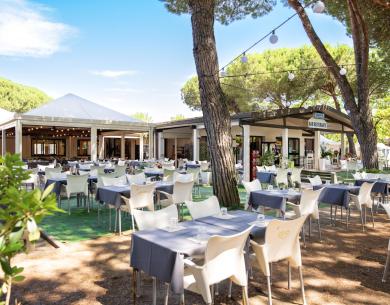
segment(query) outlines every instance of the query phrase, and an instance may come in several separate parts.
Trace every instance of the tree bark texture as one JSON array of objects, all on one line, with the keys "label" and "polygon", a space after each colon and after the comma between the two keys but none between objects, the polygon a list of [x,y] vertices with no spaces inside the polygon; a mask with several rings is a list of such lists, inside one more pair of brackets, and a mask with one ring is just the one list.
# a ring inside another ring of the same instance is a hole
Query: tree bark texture
[{"label": "tree bark texture", "polygon": [[198,76],[201,105],[203,113],[204,124],[206,130],[208,147],[211,159],[212,169],[213,190],[222,205],[228,206],[239,205],[239,199],[232,148],[231,125],[230,116],[228,108],[228,101],[221,88],[219,77],[219,69],[214,32],[214,16],[215,0],[190,0],[189,4],[191,11],[191,16],[193,39],[193,52]]},{"label": "tree bark texture", "polygon": [[340,89],[343,100],[345,104],[345,108],[349,111],[352,125],[357,136],[358,141],[360,145],[362,161],[365,168],[378,168],[377,139],[377,135],[369,103],[368,86],[369,81],[368,77],[369,47],[369,41],[365,22],[362,16],[356,0],[346,0],[348,3],[350,22],[355,54],[355,59],[357,79],[356,97],[354,91],[346,76],[339,73],[340,67],[328,51],[316,33],[304,9],[298,0],[288,0],[289,4],[297,13],[309,38],[319,54],[321,58],[335,79]]}]

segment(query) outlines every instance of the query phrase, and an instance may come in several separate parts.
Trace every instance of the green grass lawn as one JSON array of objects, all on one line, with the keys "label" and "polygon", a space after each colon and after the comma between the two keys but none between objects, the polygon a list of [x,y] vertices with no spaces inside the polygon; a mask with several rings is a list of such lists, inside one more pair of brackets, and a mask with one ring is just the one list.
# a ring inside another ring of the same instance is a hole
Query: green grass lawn
[{"label": "green grass lawn", "polygon": [[[102,207],[100,210],[100,220],[98,224],[98,215],[97,204],[94,200],[93,207],[88,214],[86,207],[77,207],[75,199],[71,199],[71,216],[66,213],[55,213],[57,214],[45,218],[40,225],[43,230],[58,241],[67,242],[74,242],[91,239],[110,234],[113,234],[109,230],[109,209]],[[193,197],[194,201],[200,201],[206,199],[212,195],[212,186],[204,186],[200,188],[200,195],[196,194]],[[122,213],[122,231],[129,230],[131,227],[131,218]],[[240,200],[242,205],[245,203],[246,197],[246,193],[243,187],[239,187]],[[111,212],[112,230],[114,228],[115,212],[113,209]],[[67,210],[67,200],[62,200],[62,208]],[[185,219],[190,219],[188,212],[185,208],[184,211]]]}]

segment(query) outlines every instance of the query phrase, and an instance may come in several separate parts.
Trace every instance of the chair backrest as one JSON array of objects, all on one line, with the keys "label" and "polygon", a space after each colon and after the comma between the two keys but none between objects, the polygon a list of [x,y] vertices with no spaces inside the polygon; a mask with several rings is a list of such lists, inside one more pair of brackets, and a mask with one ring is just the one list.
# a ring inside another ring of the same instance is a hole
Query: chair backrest
[{"label": "chair backrest", "polygon": [[98,166],[92,165],[94,166],[91,166],[89,174],[92,176],[97,176],[99,171],[99,166]]},{"label": "chair backrest", "polygon": [[362,179],[362,177],[361,173],[357,172],[356,173],[352,173],[352,175],[355,180]]},{"label": "chair backrest", "polygon": [[181,182],[189,182],[193,181],[194,178],[193,174],[182,174],[175,172],[174,175],[173,181],[176,182],[176,181]]},{"label": "chair backrest", "polygon": [[175,169],[170,169],[164,168],[163,180],[166,181],[173,181],[174,179]]},{"label": "chair backrest", "polygon": [[200,170],[203,171],[208,171],[209,167],[209,162],[207,161],[199,161],[200,165]]},{"label": "chair backrest", "polygon": [[242,181],[242,183],[245,189],[247,194],[249,195],[251,193],[249,192],[261,190],[262,188],[260,181],[257,179],[254,180],[250,182],[244,181]]},{"label": "chair backrest", "polygon": [[104,178],[108,177],[109,178],[115,178],[115,175],[113,173],[109,173],[105,174],[106,173],[100,174],[98,172],[97,179],[97,186],[98,188],[104,186],[103,179]]},{"label": "chair backrest", "polygon": [[121,166],[117,165],[116,164],[114,171],[114,173],[118,176],[122,176],[126,174],[126,165]]},{"label": "chair backrest", "polygon": [[278,168],[277,171],[275,179],[276,184],[283,184],[287,186],[288,184],[288,170],[286,169]]},{"label": "chair backrest", "polygon": [[292,168],[291,171],[291,176],[290,176],[292,183],[298,182],[296,183],[301,183],[301,175],[303,168]]},{"label": "chair backrest", "polygon": [[247,229],[237,234],[229,236],[212,236],[208,241],[205,253],[205,263],[206,267],[205,270],[208,284],[211,285],[226,279],[230,278],[237,284],[241,286],[247,286],[247,278],[244,255],[244,248],[247,242],[252,226]]},{"label": "chair backrest", "polygon": [[260,172],[265,171],[265,167],[263,166],[256,166],[257,173],[258,172]]},{"label": "chair backrest", "polygon": [[52,168],[46,167],[45,172],[45,177],[46,179],[50,179],[54,177],[55,176],[59,176],[57,175],[61,173],[61,168]]},{"label": "chair backrest", "polygon": [[193,181],[197,184],[199,184],[199,179],[200,171],[201,171],[200,167],[196,167],[198,168],[188,168],[187,171],[187,175],[190,174],[193,176]]},{"label": "chair backrest", "polygon": [[389,220],[390,218],[390,203],[385,204],[381,203],[380,203],[381,205],[384,209],[387,214],[388,218]]},{"label": "chair backrest", "polygon": [[183,203],[186,201],[192,201],[192,191],[194,183],[193,181],[187,182],[183,182],[177,181],[175,182],[174,183],[173,192],[172,197],[173,195],[173,203],[176,204]]},{"label": "chair backrest", "polygon": [[126,175],[122,175],[124,176],[116,177],[110,176],[112,177],[106,176],[101,176],[102,182],[104,186],[121,186],[129,184],[127,182],[127,180]]},{"label": "chair backrest", "polygon": [[82,170],[90,170],[91,168],[91,164],[86,164],[80,163],[79,165],[79,169]]},{"label": "chair backrest", "polygon": [[272,166],[264,166],[265,170],[268,171],[276,171],[276,166],[274,165],[270,165]]},{"label": "chair backrest", "polygon": [[314,186],[322,185],[322,181],[320,176],[318,175],[317,175],[312,178],[308,177],[308,179],[311,185]]},{"label": "chair backrest", "polygon": [[[289,258],[293,266],[301,266],[301,256],[299,238],[299,234],[307,216],[307,214],[296,219],[287,221],[277,220],[277,219],[270,221],[266,229],[265,238],[265,255],[268,263],[275,262]],[[258,247],[254,246],[255,253]]]},{"label": "chair backrest", "polygon": [[125,166],[126,165],[126,161],[124,160],[118,160],[118,164],[116,165],[121,166]]},{"label": "chair backrest", "polygon": [[145,211],[136,209],[132,211],[135,219],[135,221],[139,230],[145,230],[159,228],[164,228],[169,226],[169,221],[172,217],[178,219],[178,211],[176,205],[171,205],[167,207],[159,210],[153,211]]},{"label": "chair backrest", "polygon": [[127,179],[130,185],[131,184],[138,184],[140,185],[145,183],[146,181],[146,177],[144,172],[140,172],[140,173],[133,175],[126,175]]},{"label": "chair backrest", "polygon": [[197,202],[189,201],[185,201],[185,203],[187,207],[192,218],[193,219],[195,220],[199,218],[218,215],[220,214],[220,207],[218,199],[216,196],[212,196],[207,199],[203,201]]},{"label": "chair backrest", "polygon": [[303,189],[300,201],[300,206],[299,204],[301,216],[302,215],[311,215],[316,219],[318,219],[319,215],[318,208],[318,200],[320,195],[322,191],[322,189],[316,190],[307,189]]},{"label": "chair backrest", "polygon": [[68,197],[70,194],[79,193],[83,193],[88,196],[88,175],[68,175],[66,176],[67,182],[66,190]]},{"label": "chair backrest", "polygon": [[359,192],[358,199],[359,197],[359,203],[367,205],[369,207],[371,207],[373,202],[371,194],[374,183],[372,183],[364,182],[361,186]]},{"label": "chair backrest", "polygon": [[130,193],[129,208],[131,212],[135,209],[143,208],[145,207],[149,209],[147,210],[153,211],[154,209],[154,194],[156,186],[156,183],[152,183],[150,184],[140,185],[136,184],[132,184],[130,187]]}]

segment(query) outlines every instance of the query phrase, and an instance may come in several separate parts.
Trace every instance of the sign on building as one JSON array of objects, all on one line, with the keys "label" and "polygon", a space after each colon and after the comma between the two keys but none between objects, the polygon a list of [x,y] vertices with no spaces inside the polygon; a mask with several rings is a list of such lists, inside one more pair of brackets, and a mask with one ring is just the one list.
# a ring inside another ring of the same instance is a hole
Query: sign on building
[{"label": "sign on building", "polygon": [[327,129],[328,127],[327,122],[323,119],[313,117],[308,120],[308,126],[309,128],[322,129]]}]

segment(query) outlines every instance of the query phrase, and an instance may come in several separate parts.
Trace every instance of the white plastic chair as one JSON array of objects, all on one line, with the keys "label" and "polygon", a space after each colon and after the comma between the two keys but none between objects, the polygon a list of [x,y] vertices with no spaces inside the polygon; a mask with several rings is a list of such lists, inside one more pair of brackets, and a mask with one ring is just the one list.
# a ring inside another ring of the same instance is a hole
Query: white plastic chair
[{"label": "white plastic chair", "polygon": [[288,171],[289,170],[285,169],[278,168],[277,171],[276,175],[275,180],[276,185],[279,186],[281,184],[282,184],[286,187],[288,187]]},{"label": "white plastic chair", "polygon": [[116,165],[114,171],[115,175],[118,176],[122,176],[126,174],[126,165],[120,166],[121,165]]},{"label": "white plastic chair", "polygon": [[[303,189],[302,192],[299,205],[289,202],[286,203],[291,207],[292,207],[292,211],[285,212],[285,217],[288,219],[294,219],[298,218],[302,216],[308,216],[309,220],[309,237],[311,234],[311,219],[317,220],[319,237],[321,241],[320,219],[319,215],[318,200],[321,193],[322,189],[316,190],[315,191],[310,189]],[[304,229],[302,234],[305,234]]]},{"label": "white plastic chair", "polygon": [[203,265],[198,265],[193,261],[186,259],[184,261],[185,266],[184,275],[184,289],[201,295],[206,304],[214,304],[210,287],[224,280],[229,279],[238,285],[242,287],[242,299],[244,305],[248,304],[247,283],[247,275],[244,256],[244,250],[251,228],[237,234],[229,236],[211,236],[207,243]]},{"label": "white plastic chair", "polygon": [[390,238],[389,241],[387,253],[387,257],[386,261],[383,275],[382,280],[382,282],[386,282],[388,270],[390,269]]},{"label": "white plastic chair", "polygon": [[173,169],[170,169],[164,168],[163,181],[167,181],[172,182],[174,180],[174,176],[176,171],[173,167]]},{"label": "white plastic chair", "polygon": [[68,210],[69,216],[70,214],[70,199],[72,195],[77,195],[81,194],[84,195],[84,199],[85,201],[88,196],[88,201],[87,208],[89,213],[90,203],[90,201],[88,195],[88,175],[67,175],[67,184],[63,186],[65,190],[64,194],[65,194],[67,198]]},{"label": "white plastic chair", "polygon": [[126,175],[124,175],[119,177],[107,176],[101,176],[102,182],[104,186],[123,186],[128,184],[127,181]]},{"label": "white plastic chair", "polygon": [[196,167],[198,168],[188,168],[187,171],[187,175],[191,174],[193,177],[194,185],[197,190],[198,195],[200,195],[200,173],[201,171],[200,167]]},{"label": "white plastic chair", "polygon": [[362,179],[362,177],[361,173],[357,172],[356,173],[352,173],[353,178],[356,180]]},{"label": "white plastic chair", "polygon": [[317,175],[312,178],[309,177],[308,179],[312,187],[321,185],[323,184],[321,179],[319,175]]},{"label": "white plastic chair", "polygon": [[[126,204],[121,206],[120,210],[131,214],[132,218],[132,230],[134,230],[134,211],[137,209],[141,209],[146,208],[150,211],[154,211],[154,194],[156,185],[154,182],[150,184],[142,185],[132,184],[130,187],[130,198],[122,196],[122,198]],[[119,215],[119,225],[121,225],[121,215]],[[121,227],[120,230],[121,232]]]},{"label": "white plastic chair", "polygon": [[60,168],[52,168],[46,167],[45,172],[45,182],[49,179],[53,178],[57,175],[61,173],[62,169]]},{"label": "white plastic chair", "polygon": [[192,181],[193,183],[193,176],[194,178],[193,174],[181,174],[176,172],[174,173],[173,182],[179,181],[177,182],[190,182]]},{"label": "white plastic chair", "polygon": [[138,230],[149,230],[159,228],[165,228],[169,226],[169,220],[172,218],[178,218],[178,211],[176,205],[171,205],[167,207],[159,210],[151,211],[146,211],[138,209],[133,209],[133,214]]},{"label": "white plastic chair", "polygon": [[221,213],[220,211],[220,207],[218,199],[216,196],[212,196],[207,199],[203,201],[197,202],[189,201],[185,201],[185,203],[193,220],[200,218],[211,216],[219,215]]},{"label": "white plastic chair", "polygon": [[250,241],[255,254],[256,265],[267,278],[268,294],[268,304],[272,305],[271,278],[271,264],[283,260],[288,260],[289,265],[288,272],[288,286],[290,289],[290,281],[291,277],[290,266],[297,267],[299,271],[303,304],[306,304],[302,271],[302,265],[301,252],[299,238],[299,234],[306,219],[306,215],[290,221],[273,220],[269,223],[266,229],[264,244],[259,244],[254,241]]},{"label": "white plastic chair", "polygon": [[129,183],[130,184],[142,184],[146,183],[146,179],[147,180],[144,172],[139,173],[134,175],[131,175],[127,174],[126,176]]},{"label": "white plastic chair", "polygon": [[292,168],[291,171],[291,175],[290,177],[293,188],[296,185],[298,185],[300,189],[302,183],[301,179],[301,175],[303,168]]},{"label": "white plastic chair", "polygon": [[23,181],[22,180],[22,184],[26,186],[26,190],[27,189],[29,185],[30,187],[31,185],[32,189],[39,188],[39,178],[38,174],[34,173],[30,173],[29,176],[29,178]]},{"label": "white plastic chair", "polygon": [[209,169],[210,164],[209,163],[208,161],[199,161],[200,166],[200,170],[203,171],[208,171]]},{"label": "white plastic chair", "polygon": [[246,195],[245,210],[247,210],[249,206],[249,202],[250,194],[251,192],[261,190],[262,188],[260,181],[257,179],[254,180],[250,182],[244,181],[242,181],[242,183],[246,191]]},{"label": "white plastic chair", "polygon": [[[171,194],[159,190],[157,191],[158,197],[158,201],[159,205],[165,207],[172,204],[176,205],[181,209],[182,204],[187,201],[192,201],[192,191],[194,183],[193,181],[187,182],[182,182],[176,181],[174,184],[173,189],[173,193]],[[168,198],[164,199],[161,199],[162,194],[163,195],[164,195]]]},{"label": "white plastic chair", "polygon": [[[366,182],[361,185],[360,190],[358,195],[350,194],[350,205],[355,205],[359,211],[360,212],[361,220],[363,231],[365,230],[366,216],[366,207],[370,208],[371,212],[372,222],[374,228],[373,202],[371,195],[372,189],[374,185],[374,183],[368,183]],[[349,208],[348,214],[350,210],[350,206]],[[363,218],[363,214],[364,212],[364,216]]]}]

